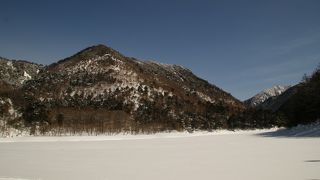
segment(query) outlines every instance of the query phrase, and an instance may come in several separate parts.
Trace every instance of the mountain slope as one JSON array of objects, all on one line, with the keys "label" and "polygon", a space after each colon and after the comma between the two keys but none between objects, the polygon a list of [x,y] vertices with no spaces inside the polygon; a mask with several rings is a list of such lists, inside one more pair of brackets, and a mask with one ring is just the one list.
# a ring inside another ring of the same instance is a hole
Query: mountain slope
[{"label": "mountain slope", "polygon": [[278,96],[287,90],[291,86],[282,86],[278,85],[271,88],[266,89],[257,94],[251,98],[243,102],[248,106],[252,107],[256,107],[262,104],[267,100],[272,97]]},{"label": "mountain slope", "polygon": [[32,79],[32,77],[36,76],[39,71],[43,68],[43,66],[37,64],[19,60],[19,61],[15,60],[11,60],[4,58],[0,57],[0,81],[1,85],[3,85],[7,87],[11,86],[15,87],[19,87],[23,85],[25,81]]},{"label": "mountain slope", "polygon": [[315,122],[320,120],[320,67],[318,67],[313,73],[312,75],[296,86],[295,93],[292,94],[291,97],[286,100],[279,108],[277,112],[285,116],[287,120],[287,126],[294,126],[299,124],[303,124]]},{"label": "mountain slope", "polygon": [[296,94],[298,89],[300,85],[296,85],[289,88],[285,91],[279,95],[278,96],[274,96],[269,98],[265,101],[257,106],[259,108],[261,108],[267,110],[272,110],[270,111],[275,112],[287,101],[295,94]]},{"label": "mountain slope", "polygon": [[20,88],[29,80],[35,77],[38,73],[44,66],[37,64],[19,60],[19,61],[15,60],[11,60],[0,57],[0,134],[7,132],[10,127],[20,127],[23,123],[22,117],[23,101],[23,92],[20,91]]},{"label": "mountain slope", "polygon": [[140,61],[133,58],[129,58],[110,48],[103,45],[98,45],[86,49],[72,56],[47,67],[34,79],[27,82],[23,87],[23,91],[27,100],[24,112],[24,118],[29,125],[40,124],[44,131],[62,129],[66,131],[90,131],[107,132],[130,131],[138,132],[143,131],[153,132],[166,130],[207,129],[226,127],[228,118],[234,114],[245,109],[244,105],[239,101],[219,88],[197,77],[189,70],[180,66],[164,64],[147,61]]},{"label": "mountain slope", "polygon": [[279,125],[284,126],[294,126],[300,124],[305,124],[314,122],[320,120],[320,98],[319,94],[320,90],[320,68],[318,67],[311,76],[306,78],[303,82],[291,87],[284,92],[280,95],[272,97],[268,99],[264,102],[260,104],[257,108],[267,111],[270,111],[277,116],[276,118]]}]

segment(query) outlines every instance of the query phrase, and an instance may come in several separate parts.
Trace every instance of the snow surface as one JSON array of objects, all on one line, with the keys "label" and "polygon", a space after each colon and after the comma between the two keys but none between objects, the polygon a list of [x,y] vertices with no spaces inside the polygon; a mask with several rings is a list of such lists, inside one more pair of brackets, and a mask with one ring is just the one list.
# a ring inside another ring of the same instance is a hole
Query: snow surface
[{"label": "snow surface", "polygon": [[0,180],[29,180],[29,179],[15,178],[0,178]]},{"label": "snow surface", "polygon": [[320,137],[320,121],[314,123],[306,125],[298,125],[298,126],[286,129],[287,128],[278,129],[277,131],[265,132],[260,134],[260,135],[268,137]]},{"label": "snow surface", "polygon": [[320,179],[320,138],[303,138],[269,136],[265,138],[264,133],[280,131],[275,130],[251,131],[221,131],[213,133],[203,132],[198,132],[190,134],[184,133],[163,133],[152,135],[128,135],[85,137],[34,137],[4,138],[0,139],[0,180],[15,180],[19,179],[30,180],[88,180],[122,180],[126,179],[149,180],[180,180],[208,179],[231,180],[235,179],[256,180],[283,180]]}]

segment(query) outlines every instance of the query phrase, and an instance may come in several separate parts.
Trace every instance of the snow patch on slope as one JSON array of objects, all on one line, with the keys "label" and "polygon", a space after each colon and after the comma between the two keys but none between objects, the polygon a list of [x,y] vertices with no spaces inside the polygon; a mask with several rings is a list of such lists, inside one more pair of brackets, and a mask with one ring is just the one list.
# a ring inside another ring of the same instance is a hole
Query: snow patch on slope
[{"label": "snow patch on slope", "polygon": [[211,103],[216,103],[214,102],[216,101],[212,100],[213,99],[208,96],[202,93],[197,91],[198,92],[196,92],[199,97],[206,101],[210,102]]},{"label": "snow patch on slope", "polygon": [[14,70],[16,69],[13,65],[12,61],[8,61],[7,63],[7,67],[8,66]]},{"label": "snow patch on slope", "polygon": [[32,79],[32,77],[25,71],[24,70],[23,76],[21,78],[20,83],[22,84],[26,81]]}]

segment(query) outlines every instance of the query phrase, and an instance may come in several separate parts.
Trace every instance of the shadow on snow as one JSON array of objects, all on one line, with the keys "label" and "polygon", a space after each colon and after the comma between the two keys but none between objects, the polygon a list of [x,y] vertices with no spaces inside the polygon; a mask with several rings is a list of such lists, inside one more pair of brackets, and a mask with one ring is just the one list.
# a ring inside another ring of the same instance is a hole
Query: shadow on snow
[{"label": "shadow on snow", "polygon": [[320,137],[320,124],[318,121],[317,123],[306,125],[299,125],[295,127],[289,128],[280,129],[275,131],[270,132],[266,132],[258,134],[259,136],[268,137],[298,137],[296,138],[303,137],[312,137],[317,138],[315,137]]}]

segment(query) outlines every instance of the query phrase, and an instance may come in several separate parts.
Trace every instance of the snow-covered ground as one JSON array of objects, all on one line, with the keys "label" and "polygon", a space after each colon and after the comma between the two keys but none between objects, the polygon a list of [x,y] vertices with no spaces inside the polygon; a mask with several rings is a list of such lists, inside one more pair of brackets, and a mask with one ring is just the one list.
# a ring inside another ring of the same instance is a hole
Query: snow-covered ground
[{"label": "snow-covered ground", "polygon": [[306,125],[298,125],[298,126],[286,129],[286,128],[279,129],[276,131],[265,132],[260,134],[261,135],[268,137],[320,137],[320,121],[314,123]]},{"label": "snow-covered ground", "polygon": [[28,180],[116,180],[132,179],[137,180],[181,180],[208,179],[231,180],[237,179],[254,180],[282,180],[286,179],[295,180],[320,179],[320,139],[314,131],[311,136],[298,137],[290,135],[282,135],[278,137],[277,133],[284,130],[268,130],[259,131],[239,131],[235,132],[223,131],[212,133],[199,132],[191,134],[183,133],[164,133],[153,135],[127,135],[86,137],[27,137],[5,138],[0,139],[0,180],[15,180],[19,179]]},{"label": "snow-covered ground", "polygon": [[217,130],[213,132],[201,131],[196,131],[192,133],[186,132],[173,132],[175,131],[159,133],[151,134],[129,134],[127,133],[99,135],[88,135],[84,134],[78,135],[52,136],[31,136],[26,133],[18,134],[13,131],[12,136],[4,137],[0,137],[0,143],[26,142],[64,142],[87,141],[101,141],[124,140],[132,140],[147,139],[170,138],[181,138],[201,136],[221,135],[230,134],[239,134],[262,133],[267,133],[273,130],[277,130],[277,128],[272,129],[256,130],[238,130],[234,131],[226,130]]}]

